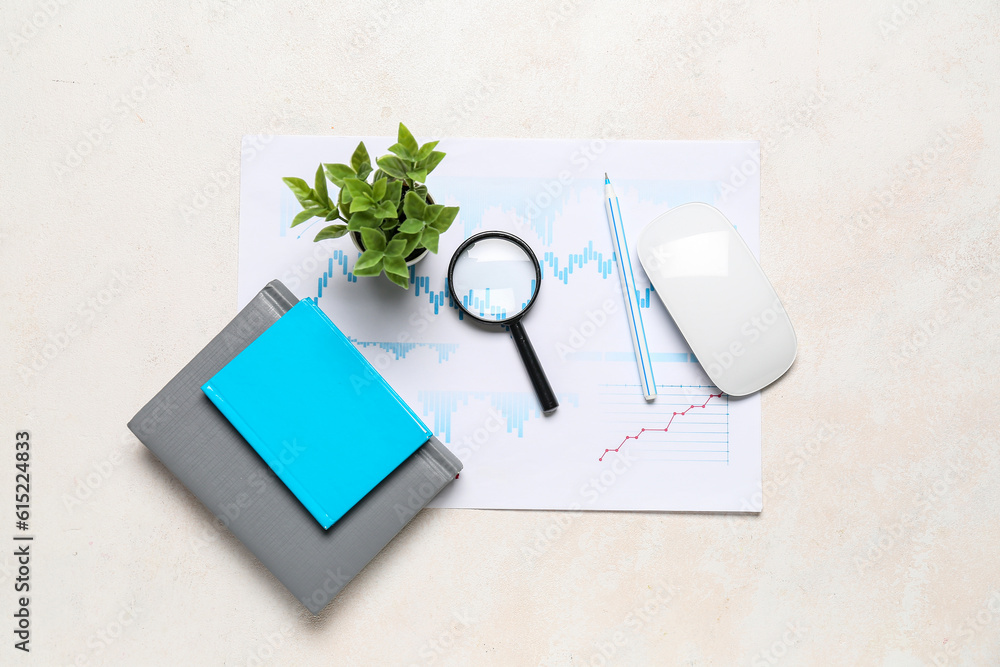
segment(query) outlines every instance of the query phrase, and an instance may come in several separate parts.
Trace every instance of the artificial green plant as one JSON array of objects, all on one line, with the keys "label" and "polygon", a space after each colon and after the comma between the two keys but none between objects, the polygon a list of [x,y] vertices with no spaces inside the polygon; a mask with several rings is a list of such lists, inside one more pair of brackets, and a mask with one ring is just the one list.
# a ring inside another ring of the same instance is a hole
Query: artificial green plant
[{"label": "artificial green plant", "polygon": [[[445,157],[445,153],[433,150],[439,142],[433,141],[419,146],[407,128],[400,122],[397,142],[389,148],[390,153],[376,159],[377,168],[373,170],[364,142],[359,143],[351,158],[350,164],[321,164],[316,170],[314,188],[301,178],[290,177],[282,178],[304,208],[292,221],[292,228],[316,216],[335,223],[322,228],[314,238],[314,242],[341,237],[349,232],[359,232],[365,249],[353,267],[353,274],[360,276],[377,276],[384,272],[391,281],[404,288],[409,287],[409,272],[405,261],[416,251],[425,248],[434,253],[438,250],[439,236],[449,228],[457,215],[459,208],[428,203],[427,176]],[[327,179],[340,189],[339,194],[331,197],[327,185]]]}]

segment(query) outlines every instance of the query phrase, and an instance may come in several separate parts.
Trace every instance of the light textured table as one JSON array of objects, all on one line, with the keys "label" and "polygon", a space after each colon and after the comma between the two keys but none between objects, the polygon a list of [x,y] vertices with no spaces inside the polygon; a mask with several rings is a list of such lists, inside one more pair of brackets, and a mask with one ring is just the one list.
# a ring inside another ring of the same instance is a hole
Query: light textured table
[{"label": "light textured table", "polygon": [[[1000,7],[989,1],[599,3],[561,0],[539,3],[315,2],[10,0],[2,8],[0,68],[0,313],[0,545],[14,544],[14,433],[30,428],[32,440],[31,654],[12,649],[16,567],[11,545],[0,549],[0,665],[237,665],[532,664],[555,665],[983,665],[1000,663],[1000,458],[997,444],[1000,151]],[[319,618],[312,619],[127,432],[124,422],[235,314],[239,140],[244,133],[391,134],[401,119],[418,135],[762,140],[761,257],[797,328],[801,350],[791,373],[763,394],[764,512],[758,517],[665,514],[424,511]]]}]

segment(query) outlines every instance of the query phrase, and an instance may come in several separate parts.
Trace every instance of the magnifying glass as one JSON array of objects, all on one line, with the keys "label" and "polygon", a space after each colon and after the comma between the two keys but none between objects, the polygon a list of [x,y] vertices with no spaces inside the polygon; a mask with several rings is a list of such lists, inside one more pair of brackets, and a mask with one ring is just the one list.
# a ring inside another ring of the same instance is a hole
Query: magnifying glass
[{"label": "magnifying glass", "polygon": [[448,272],[448,284],[452,299],[466,315],[480,322],[508,327],[520,354],[544,413],[550,413],[558,407],[558,402],[520,320],[536,300],[542,276],[538,261],[528,245],[518,237],[502,231],[487,231],[470,236],[457,249],[451,260]]}]

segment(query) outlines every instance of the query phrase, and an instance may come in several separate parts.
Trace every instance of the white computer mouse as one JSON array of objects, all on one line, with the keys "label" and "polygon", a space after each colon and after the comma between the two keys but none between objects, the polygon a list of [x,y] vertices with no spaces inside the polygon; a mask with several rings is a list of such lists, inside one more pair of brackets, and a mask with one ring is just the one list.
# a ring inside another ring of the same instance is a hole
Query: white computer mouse
[{"label": "white computer mouse", "polygon": [[797,340],[791,323],[776,293],[753,254],[731,223],[718,209],[703,203],[690,203],[672,209],[656,218],[643,229],[638,238],[637,251],[641,263],[655,290],[708,376],[719,389],[733,396],[742,396],[758,391],[783,375],[793,363],[797,350]]}]

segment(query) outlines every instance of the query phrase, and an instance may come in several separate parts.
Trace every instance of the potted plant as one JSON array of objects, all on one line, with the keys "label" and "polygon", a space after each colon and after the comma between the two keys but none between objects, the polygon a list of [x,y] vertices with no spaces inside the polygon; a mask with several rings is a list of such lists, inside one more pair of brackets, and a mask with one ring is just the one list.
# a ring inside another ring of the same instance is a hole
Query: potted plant
[{"label": "potted plant", "polygon": [[[427,175],[445,158],[445,153],[434,150],[437,140],[420,146],[406,127],[400,122],[397,143],[389,148],[390,153],[375,160],[378,168],[373,170],[368,152],[363,142],[359,143],[348,164],[322,164],[317,168],[314,188],[301,178],[290,177],[282,178],[304,208],[292,221],[292,228],[317,216],[336,223],[322,228],[313,239],[317,242],[349,234],[361,253],[353,268],[356,276],[377,276],[384,272],[391,281],[406,289],[409,285],[409,266],[421,260],[430,252],[437,252],[440,235],[450,227],[460,209],[434,203],[425,186]],[[331,197],[327,185],[327,179],[340,189],[337,195]]]}]

